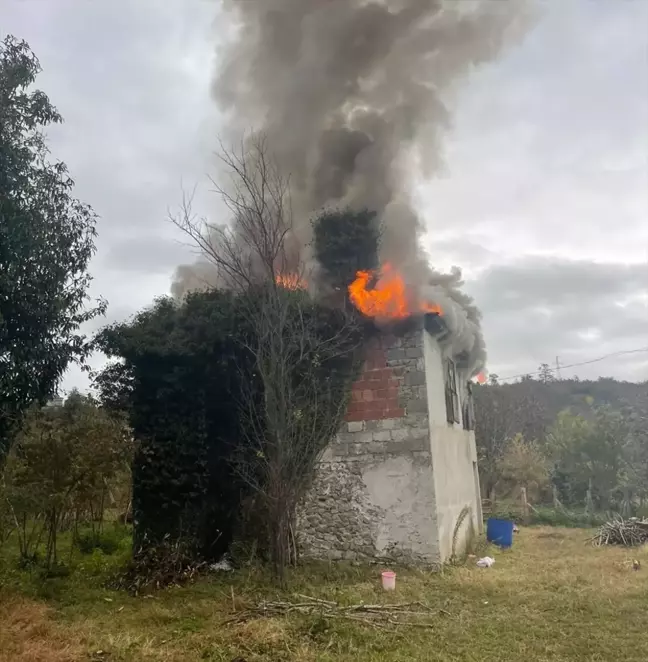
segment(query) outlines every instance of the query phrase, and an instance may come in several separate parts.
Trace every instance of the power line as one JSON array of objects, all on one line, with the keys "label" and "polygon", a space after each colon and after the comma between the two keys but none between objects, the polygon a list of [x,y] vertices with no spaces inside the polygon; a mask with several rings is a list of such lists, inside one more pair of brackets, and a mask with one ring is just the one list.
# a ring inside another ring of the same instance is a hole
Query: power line
[{"label": "power line", "polygon": [[[623,355],[645,352],[648,352],[648,347],[620,351],[608,354],[589,360],[571,364],[558,364],[557,368],[548,368],[548,371],[553,373],[559,370],[587,365],[599,362],[611,358]],[[497,378],[499,382],[512,380],[523,377],[541,374],[542,370],[537,370],[535,371],[527,372],[501,378]]]}]

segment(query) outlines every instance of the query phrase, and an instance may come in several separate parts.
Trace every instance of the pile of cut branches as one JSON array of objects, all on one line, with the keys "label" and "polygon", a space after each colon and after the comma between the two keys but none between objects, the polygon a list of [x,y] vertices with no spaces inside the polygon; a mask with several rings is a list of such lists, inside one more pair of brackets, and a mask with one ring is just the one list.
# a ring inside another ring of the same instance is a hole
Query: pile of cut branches
[{"label": "pile of cut branches", "polygon": [[306,596],[298,595],[296,601],[264,601],[233,614],[224,624],[241,623],[257,618],[286,616],[291,614],[314,615],[324,618],[344,619],[364,623],[373,627],[390,629],[399,626],[434,628],[432,617],[442,614],[450,616],[449,612],[442,609],[435,609],[421,602],[394,604],[361,604],[343,606],[336,602]]},{"label": "pile of cut branches", "polygon": [[612,545],[619,545],[629,547],[642,545],[648,542],[648,519],[630,518],[626,520],[620,517],[616,517],[602,525],[592,541],[595,546]]}]

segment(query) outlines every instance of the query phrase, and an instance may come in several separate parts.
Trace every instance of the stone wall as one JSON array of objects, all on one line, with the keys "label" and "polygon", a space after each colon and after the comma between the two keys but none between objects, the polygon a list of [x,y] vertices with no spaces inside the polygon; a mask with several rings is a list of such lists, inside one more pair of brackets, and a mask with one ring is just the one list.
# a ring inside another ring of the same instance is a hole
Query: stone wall
[{"label": "stone wall", "polygon": [[425,333],[421,324],[403,337],[383,335],[369,349],[361,376],[353,387],[351,401],[344,426],[324,455],[312,488],[300,511],[298,527],[300,545],[304,556],[333,559],[389,559],[407,562],[436,564],[440,561],[434,498],[434,477],[432,471],[423,337]]}]

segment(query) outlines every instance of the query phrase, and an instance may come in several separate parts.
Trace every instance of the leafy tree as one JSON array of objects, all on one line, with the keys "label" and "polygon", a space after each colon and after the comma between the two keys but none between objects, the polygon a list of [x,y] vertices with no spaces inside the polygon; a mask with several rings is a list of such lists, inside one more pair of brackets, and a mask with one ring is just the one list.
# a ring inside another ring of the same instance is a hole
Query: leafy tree
[{"label": "leafy tree", "polygon": [[644,384],[645,393],[638,392],[634,398],[624,401],[621,410],[627,421],[629,434],[623,460],[623,464],[621,473],[620,488],[625,503],[632,504],[637,498],[641,507],[648,494],[648,384]]},{"label": "leafy tree", "polygon": [[192,552],[214,559],[226,550],[235,532],[242,498],[248,491],[234,470],[233,457],[242,434],[240,410],[243,378],[250,378],[249,356],[243,347],[249,332],[234,295],[218,291],[191,293],[180,305],[171,299],[161,299],[126,323],[109,326],[97,335],[97,347],[116,360],[94,377],[102,403],[111,408],[127,412],[138,446],[133,465],[133,508],[136,550],[158,545],[167,537],[187,544]]},{"label": "leafy tree", "polygon": [[551,431],[549,438],[549,445],[554,457],[556,481],[562,492],[562,498],[567,501],[582,503],[590,498],[599,509],[603,510],[611,506],[611,498],[622,482],[622,470],[629,437],[629,429],[627,421],[622,414],[607,407],[598,407],[593,409],[591,417],[586,417],[566,410],[561,413]]},{"label": "leafy tree", "polygon": [[514,404],[509,391],[494,383],[488,386],[478,385],[474,388],[475,406],[475,431],[479,464],[480,482],[484,497],[493,498],[495,488],[499,480],[499,466],[509,440],[514,436],[517,431],[515,427]]},{"label": "leafy tree", "polygon": [[531,381],[518,384],[503,384],[492,383],[474,388],[476,425],[475,429],[481,484],[484,494],[492,498],[492,494],[501,479],[501,462],[512,439],[519,434],[533,444],[541,443],[548,423],[547,416],[542,404],[532,389],[536,382]]},{"label": "leafy tree", "polygon": [[380,234],[376,213],[367,209],[356,211],[346,209],[325,211],[313,221],[314,237],[314,251],[323,272],[323,280],[335,291],[340,291],[346,295],[348,285],[355,279],[358,271],[377,269]]},{"label": "leafy tree", "polygon": [[0,462],[8,449],[11,428],[34,402],[42,402],[53,394],[59,380],[70,362],[83,360],[89,347],[79,329],[80,325],[104,311],[104,303],[88,309],[86,305],[90,277],[87,272],[88,263],[94,251],[95,215],[89,207],[72,197],[73,183],[63,163],[50,161],[43,130],[49,124],[62,122],[61,117],[43,92],[30,89],[40,71],[39,62],[26,44],[8,35],[0,45]]},{"label": "leafy tree", "polygon": [[[519,433],[551,461],[552,480],[562,500],[568,503],[583,505],[592,481],[591,495],[599,507],[615,507],[626,513],[636,509],[648,495],[648,439],[646,435],[648,415],[648,383],[638,384],[603,378],[596,380],[554,379],[545,383],[539,379],[523,379],[513,384],[491,384],[475,388],[476,438],[480,461],[480,473],[485,493],[501,479],[501,460],[505,454],[508,441]],[[562,452],[557,457],[557,439]]]},{"label": "leafy tree", "polygon": [[23,427],[8,457],[4,476],[6,501],[10,506],[14,520],[17,524],[21,553],[25,559],[33,555],[43,534],[46,538],[46,567],[57,561],[57,535],[62,528],[81,519],[102,520],[108,487],[118,474],[129,465],[132,445],[130,433],[122,418],[111,415],[88,397],[73,392],[62,407],[34,407],[26,417]]},{"label": "leafy tree", "polygon": [[544,363],[539,366],[539,379],[543,384],[547,384],[555,381],[555,377],[552,369],[548,364]]},{"label": "leafy tree", "polygon": [[521,487],[525,487],[530,498],[534,500],[539,500],[547,490],[550,483],[547,459],[536,445],[525,440],[521,434],[517,434],[507,443],[498,466],[499,474],[498,491],[503,495],[511,494]]}]

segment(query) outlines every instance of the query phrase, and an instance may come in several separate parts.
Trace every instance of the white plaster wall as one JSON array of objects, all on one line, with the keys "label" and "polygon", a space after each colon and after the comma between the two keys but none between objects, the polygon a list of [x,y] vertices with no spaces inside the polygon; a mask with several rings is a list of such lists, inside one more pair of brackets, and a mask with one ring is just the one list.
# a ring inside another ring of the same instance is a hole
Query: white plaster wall
[{"label": "white plaster wall", "polygon": [[[461,554],[472,531],[477,532],[481,530],[481,504],[478,488],[476,446],[473,432],[464,430],[462,424],[449,424],[446,417],[442,347],[433,336],[424,331],[424,356],[429,416],[431,453],[434,482],[434,499],[436,508],[437,530],[440,558],[443,563],[451,557],[454,530],[461,512],[466,505],[471,509],[459,530],[456,553]],[[462,376],[458,375],[458,384]]]},{"label": "white plaster wall", "polygon": [[434,479],[429,458],[401,456],[388,458],[364,468],[362,478],[366,488],[366,497],[369,502],[380,510],[381,516],[377,524],[375,544],[379,556],[394,557],[406,550],[407,556],[420,559],[435,565],[440,562],[437,534],[436,511],[433,497],[434,487]]}]

